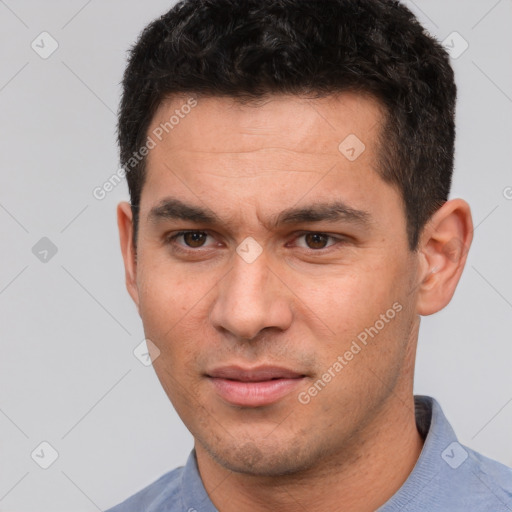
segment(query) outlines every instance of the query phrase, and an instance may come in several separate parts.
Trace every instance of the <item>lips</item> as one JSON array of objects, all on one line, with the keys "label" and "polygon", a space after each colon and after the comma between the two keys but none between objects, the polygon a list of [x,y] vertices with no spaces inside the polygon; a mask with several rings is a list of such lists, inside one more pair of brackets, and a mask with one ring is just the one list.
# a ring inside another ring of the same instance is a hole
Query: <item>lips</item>
[{"label": "lips", "polygon": [[252,369],[245,369],[235,366],[217,368],[208,374],[211,378],[220,378],[246,382],[257,382],[266,381],[274,379],[292,379],[304,376],[294,371],[278,367],[273,367],[269,366]]},{"label": "lips", "polygon": [[237,366],[228,366],[215,369],[206,373],[216,392],[222,399],[230,404],[243,407],[259,407],[277,402],[296,388],[304,379],[305,375],[286,368],[271,366],[262,366],[255,368],[244,368]]}]

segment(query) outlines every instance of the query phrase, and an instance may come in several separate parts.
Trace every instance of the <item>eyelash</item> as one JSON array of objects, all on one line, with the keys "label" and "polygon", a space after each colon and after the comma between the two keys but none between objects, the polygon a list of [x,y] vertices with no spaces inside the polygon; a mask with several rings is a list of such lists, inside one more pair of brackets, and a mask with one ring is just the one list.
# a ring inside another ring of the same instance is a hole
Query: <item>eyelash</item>
[{"label": "eyelash", "polygon": [[[211,236],[207,231],[195,230],[185,230],[166,237],[166,243],[174,246],[173,249],[178,252],[190,254],[191,253],[196,253],[205,249],[202,247],[185,249],[184,246],[175,243],[176,239],[186,234],[197,233],[202,233]],[[297,234],[293,240],[295,241],[299,238],[309,234],[313,234],[322,235],[335,242],[325,248],[317,249],[303,249],[309,254],[313,253],[317,254],[324,253],[334,246],[341,245],[346,242],[346,237],[336,237],[320,231],[304,231]]]}]

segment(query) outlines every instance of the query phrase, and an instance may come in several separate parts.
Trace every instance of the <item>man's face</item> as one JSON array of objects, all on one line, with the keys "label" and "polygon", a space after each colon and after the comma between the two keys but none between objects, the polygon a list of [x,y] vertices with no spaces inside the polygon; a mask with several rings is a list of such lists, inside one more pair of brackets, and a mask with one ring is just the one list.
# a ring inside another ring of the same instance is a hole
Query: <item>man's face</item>
[{"label": "man's face", "polygon": [[[374,100],[347,93],[311,101],[294,96],[274,96],[260,106],[242,105],[229,98],[203,98],[158,142],[147,157],[147,177],[141,196],[135,284],[130,292],[138,305],[146,335],[161,352],[153,364],[164,389],[201,449],[229,470],[268,475],[287,474],[315,466],[326,454],[343,453],[349,457],[352,447],[378,428],[378,419],[412,390],[412,364],[417,327],[414,290],[417,268],[416,255],[408,250],[403,204],[399,191],[377,175],[377,142],[383,114]],[[147,135],[169,120],[187,101],[175,98],[160,105]],[[185,210],[183,205],[204,211],[207,215]]]}]

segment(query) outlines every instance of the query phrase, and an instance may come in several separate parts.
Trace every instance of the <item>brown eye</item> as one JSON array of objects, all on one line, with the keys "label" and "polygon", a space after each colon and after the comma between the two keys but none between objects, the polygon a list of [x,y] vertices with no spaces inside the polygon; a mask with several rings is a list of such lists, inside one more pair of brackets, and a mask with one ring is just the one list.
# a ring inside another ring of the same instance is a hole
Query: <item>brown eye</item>
[{"label": "brown eye", "polygon": [[304,235],[306,243],[310,249],[321,249],[325,248],[330,237],[324,234],[320,233],[309,233]]},{"label": "brown eye", "polygon": [[201,247],[206,239],[207,234],[203,232],[186,232],[182,234],[185,244],[190,247],[194,248]]},{"label": "brown eye", "polygon": [[294,239],[294,245],[311,253],[316,252],[320,255],[334,246],[343,246],[345,241],[345,237],[339,237],[324,233],[325,232],[316,232],[310,231],[308,232],[303,232]]}]

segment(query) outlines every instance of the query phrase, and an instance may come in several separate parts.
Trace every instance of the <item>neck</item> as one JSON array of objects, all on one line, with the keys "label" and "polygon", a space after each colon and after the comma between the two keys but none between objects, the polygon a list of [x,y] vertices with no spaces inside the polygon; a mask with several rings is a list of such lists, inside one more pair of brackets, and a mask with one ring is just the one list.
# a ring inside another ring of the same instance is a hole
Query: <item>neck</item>
[{"label": "neck", "polygon": [[351,439],[350,446],[341,453],[333,453],[321,460],[317,465],[297,474],[274,477],[263,477],[231,472],[220,465],[196,442],[196,454],[200,475],[211,500],[220,512],[232,512],[242,510],[250,510],[254,512],[268,512],[278,510],[285,512],[303,509],[312,512],[330,510],[368,512],[373,512],[391,498],[403,484],[411,472],[421,452],[423,441],[416,427],[412,390],[406,397],[394,394],[374,422],[366,427],[357,439]]}]

